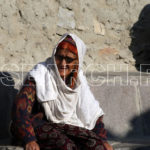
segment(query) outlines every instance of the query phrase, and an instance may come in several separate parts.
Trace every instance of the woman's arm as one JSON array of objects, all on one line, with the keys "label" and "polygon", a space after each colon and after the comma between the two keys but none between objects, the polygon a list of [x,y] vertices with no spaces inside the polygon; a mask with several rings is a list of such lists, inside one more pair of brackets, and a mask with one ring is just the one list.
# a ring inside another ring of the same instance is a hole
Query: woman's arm
[{"label": "woman's arm", "polygon": [[32,141],[36,141],[36,139],[34,131],[31,120],[31,116],[32,108],[35,102],[35,95],[36,91],[35,86],[35,82],[30,80],[26,80],[26,81],[21,90],[17,96],[14,103],[12,112],[12,116],[14,132],[15,137],[19,138],[23,143],[24,144],[28,143]]},{"label": "woman's arm", "polygon": [[107,141],[107,132],[104,127],[103,118],[103,116],[102,116],[100,117],[99,117],[93,130],[91,131],[94,131],[97,135],[101,137],[102,141]]},{"label": "woman's arm", "polygon": [[103,116],[100,116],[102,117],[98,117],[100,118],[98,119],[94,128],[92,131],[94,131],[97,135],[101,137],[101,139],[103,142],[103,144],[106,150],[113,150],[112,146],[107,142],[107,132],[104,127],[103,118]]}]

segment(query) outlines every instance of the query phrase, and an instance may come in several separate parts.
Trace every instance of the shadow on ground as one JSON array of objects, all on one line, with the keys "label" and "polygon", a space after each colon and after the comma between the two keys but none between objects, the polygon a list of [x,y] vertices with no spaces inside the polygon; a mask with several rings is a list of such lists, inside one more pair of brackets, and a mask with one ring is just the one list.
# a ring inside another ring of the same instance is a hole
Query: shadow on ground
[{"label": "shadow on ground", "polygon": [[131,129],[124,137],[120,137],[116,135],[111,133],[112,132],[108,130],[108,139],[111,140],[118,142],[119,142],[118,144],[114,145],[114,149],[117,150],[150,150],[150,117],[150,110],[147,111],[138,116],[133,117],[129,123],[131,124]]},{"label": "shadow on ground", "polygon": [[[9,131],[8,131],[11,118],[11,111],[14,98],[16,96],[17,92],[16,88],[15,90],[14,88],[14,84],[15,84],[13,79],[11,75],[9,73],[5,72],[0,72],[0,140],[3,139],[8,139],[10,136]],[[4,141],[3,145],[5,143]]]},{"label": "shadow on ground", "polygon": [[150,110],[147,111],[143,113],[139,116],[135,116],[131,121],[132,130],[128,132],[126,136],[127,138],[141,136],[141,137],[144,136],[150,136]]},{"label": "shadow on ground", "polygon": [[139,16],[138,20],[133,26],[130,31],[130,35],[132,40],[131,41],[129,48],[131,51],[136,62],[135,66],[138,71],[146,72],[149,68],[150,70],[150,4],[149,4],[144,7]]},{"label": "shadow on ground", "polygon": [[136,139],[140,139],[140,137],[142,142],[144,140],[143,137],[147,137],[149,140],[149,144],[150,142],[150,110],[147,111],[138,116],[135,116],[135,117],[131,119],[129,123],[131,124],[131,130],[129,131],[128,132],[124,137],[120,137],[114,134],[110,131],[108,129],[108,138],[111,139],[119,140],[124,141],[124,139],[126,140],[134,138],[134,139],[138,138]]}]

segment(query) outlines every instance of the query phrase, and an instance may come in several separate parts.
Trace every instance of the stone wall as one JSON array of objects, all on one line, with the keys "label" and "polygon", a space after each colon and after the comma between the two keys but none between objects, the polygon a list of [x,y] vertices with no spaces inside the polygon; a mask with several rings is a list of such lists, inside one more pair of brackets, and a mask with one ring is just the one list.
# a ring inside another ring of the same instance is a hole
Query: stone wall
[{"label": "stone wall", "polygon": [[[135,66],[134,68],[136,62],[132,55],[132,51],[128,48],[131,42],[130,30],[137,21],[142,9],[148,4],[148,0],[97,0],[93,1],[89,0],[36,0],[1,0],[0,3],[0,62],[0,71],[27,71],[32,68],[33,65],[40,61],[44,60],[49,56],[50,56],[53,48],[62,34],[69,32],[77,34],[87,45],[87,51],[84,63],[84,69],[86,69],[89,64],[100,64],[105,65],[102,71],[106,69],[106,64],[117,64],[117,70],[120,70],[118,64],[125,64],[129,66],[129,71],[136,71]],[[96,65],[97,71],[102,70]],[[121,71],[124,71],[124,67],[122,67]],[[88,72],[92,69],[88,68]]]}]

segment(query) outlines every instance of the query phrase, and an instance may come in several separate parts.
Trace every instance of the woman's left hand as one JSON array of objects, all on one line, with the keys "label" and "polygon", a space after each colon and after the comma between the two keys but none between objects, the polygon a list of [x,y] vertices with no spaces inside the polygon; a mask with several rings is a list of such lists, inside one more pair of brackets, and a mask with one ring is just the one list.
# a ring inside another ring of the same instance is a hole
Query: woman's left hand
[{"label": "woman's left hand", "polygon": [[106,150],[113,150],[113,148],[108,142],[104,142],[103,144]]}]

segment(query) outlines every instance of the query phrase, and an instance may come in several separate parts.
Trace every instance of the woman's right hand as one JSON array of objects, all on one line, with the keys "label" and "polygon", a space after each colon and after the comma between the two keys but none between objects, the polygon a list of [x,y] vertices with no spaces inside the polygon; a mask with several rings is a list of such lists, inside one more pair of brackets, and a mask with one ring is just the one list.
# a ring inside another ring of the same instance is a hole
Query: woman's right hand
[{"label": "woman's right hand", "polygon": [[25,150],[40,150],[40,148],[37,142],[36,141],[32,141],[28,143],[27,143],[25,147]]}]

